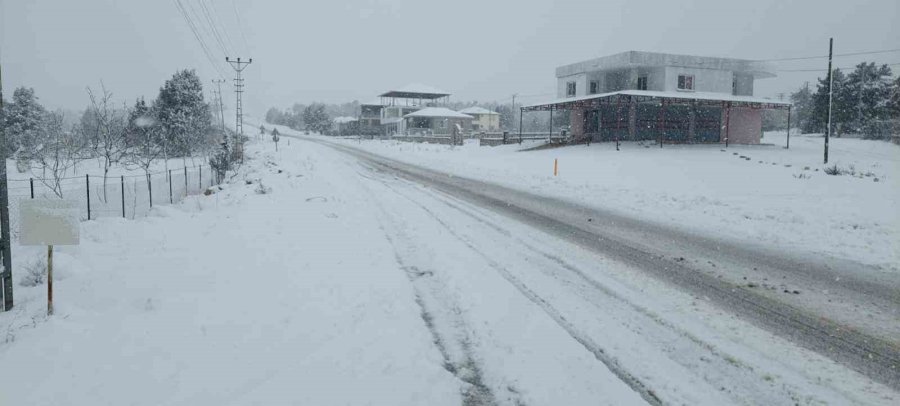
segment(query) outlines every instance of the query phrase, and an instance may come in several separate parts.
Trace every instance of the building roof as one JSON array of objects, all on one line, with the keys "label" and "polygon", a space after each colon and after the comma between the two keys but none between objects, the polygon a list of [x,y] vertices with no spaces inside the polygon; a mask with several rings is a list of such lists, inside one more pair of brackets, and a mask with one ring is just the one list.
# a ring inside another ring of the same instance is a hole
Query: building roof
[{"label": "building roof", "polygon": [[473,117],[447,108],[439,107],[429,107],[402,116],[405,118],[417,117],[432,118],[452,118],[473,119]]},{"label": "building roof", "polygon": [[357,121],[357,118],[348,116],[340,116],[342,117],[337,117],[333,119],[333,122],[339,124],[344,124]]},{"label": "building roof", "polygon": [[750,74],[757,78],[775,77],[774,68],[771,64],[757,61],[742,59],[698,56],[637,51],[628,51],[620,53],[561,66],[556,69],[556,76],[560,78],[586,72],[632,68],[637,67],[678,67],[725,70]]},{"label": "building roof", "polygon": [[376,106],[383,107],[384,103],[379,99],[374,99],[367,102],[359,104],[362,106]]},{"label": "building roof", "polygon": [[722,102],[731,102],[733,107],[756,106],[768,108],[787,108],[793,104],[788,102],[748,96],[739,96],[727,94],[706,92],[673,92],[630,90],[564,98],[526,105],[521,108],[526,111],[532,111],[545,110],[552,106],[559,109],[594,107],[604,104],[608,104],[615,100],[620,100],[624,97],[632,97],[642,101],[649,99],[662,99],[673,100],[678,104],[688,104],[695,101],[705,105],[718,104]]},{"label": "building roof", "polygon": [[419,84],[410,84],[400,88],[392,90],[380,95],[380,97],[412,98],[419,99],[435,99],[451,95],[444,91],[427,85]]},{"label": "building roof", "polygon": [[466,108],[459,111],[460,113],[473,115],[499,115],[499,113],[477,106],[471,106],[473,107]]}]

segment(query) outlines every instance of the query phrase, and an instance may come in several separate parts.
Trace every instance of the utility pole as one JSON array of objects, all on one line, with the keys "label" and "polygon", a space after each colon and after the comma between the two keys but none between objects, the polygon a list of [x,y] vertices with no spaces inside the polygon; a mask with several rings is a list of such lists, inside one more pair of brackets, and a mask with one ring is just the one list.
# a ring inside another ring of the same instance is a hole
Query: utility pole
[{"label": "utility pole", "polygon": [[239,56],[235,61],[226,56],[226,61],[230,64],[235,71],[235,77],[234,81],[236,97],[236,103],[235,107],[236,111],[236,131],[241,147],[241,162],[243,162],[243,151],[242,108],[243,78],[242,80],[241,73],[248,65],[252,63],[252,57],[247,61],[242,61]]},{"label": "utility pole", "polygon": [[829,43],[828,73],[828,113],[824,145],[824,163],[827,164],[828,160],[829,140],[832,126],[832,115],[833,83],[832,60],[833,42],[833,38],[830,38]]},{"label": "utility pole", "polygon": [[225,127],[224,114],[224,109],[223,98],[221,88],[221,84],[225,82],[225,79],[213,79],[212,82],[217,85],[217,106],[219,119],[221,123],[221,127],[223,135],[227,134]]},{"label": "utility pole", "polygon": [[519,94],[513,94],[512,97],[511,114],[510,123],[510,127],[511,129],[515,122],[515,100],[518,95]]},{"label": "utility pole", "polygon": [[[13,309],[13,288],[11,258],[10,231],[8,188],[6,164],[5,165],[8,148],[8,138],[2,125],[0,125],[0,157],[4,163],[0,167],[0,229],[0,256],[2,256],[2,264],[3,268],[0,274],[0,304],[0,310],[7,311]],[[2,68],[0,68],[0,111],[3,107],[2,78]]]}]

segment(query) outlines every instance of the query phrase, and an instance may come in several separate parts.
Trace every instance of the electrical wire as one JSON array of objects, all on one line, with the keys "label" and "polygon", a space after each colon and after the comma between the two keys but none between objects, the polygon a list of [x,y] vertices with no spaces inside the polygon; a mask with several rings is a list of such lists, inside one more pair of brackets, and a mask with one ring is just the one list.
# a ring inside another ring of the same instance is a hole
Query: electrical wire
[{"label": "electrical wire", "polygon": [[[827,69],[795,69],[777,70],[777,72],[826,72],[829,70]],[[851,67],[836,67],[832,69],[848,70],[856,69],[856,65]],[[886,65],[889,66],[895,66],[900,65],[900,63],[891,63],[887,64],[876,64],[876,66]]]},{"label": "electrical wire", "polygon": [[[835,54],[832,55],[833,58],[838,57],[854,56],[887,53],[896,52],[900,52],[900,48],[895,49],[889,49],[870,51],[865,51],[845,53]],[[753,60],[757,62],[770,62],[793,61],[800,60],[823,59],[827,59],[829,55],[820,55],[816,56],[796,57],[769,59],[765,59]]]},{"label": "electrical wire", "polygon": [[180,0],[173,0],[177,8],[185,20],[201,47],[208,60],[218,75],[223,78],[227,77],[217,62],[206,43],[203,39],[198,29]]}]

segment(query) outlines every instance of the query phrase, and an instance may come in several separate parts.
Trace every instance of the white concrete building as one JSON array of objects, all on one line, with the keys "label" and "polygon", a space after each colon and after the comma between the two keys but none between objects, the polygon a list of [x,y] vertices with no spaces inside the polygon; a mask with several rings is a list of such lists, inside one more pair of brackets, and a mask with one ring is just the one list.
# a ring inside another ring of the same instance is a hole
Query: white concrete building
[{"label": "white concrete building", "polygon": [[791,104],[754,97],[754,80],[775,77],[774,70],[766,64],[750,60],[629,51],[562,66],[556,69],[557,87],[557,100],[522,107],[524,111],[566,110],[570,116],[571,135],[577,139],[612,140],[657,140],[661,142],[727,142],[755,144],[760,142],[763,109],[788,109]]}]

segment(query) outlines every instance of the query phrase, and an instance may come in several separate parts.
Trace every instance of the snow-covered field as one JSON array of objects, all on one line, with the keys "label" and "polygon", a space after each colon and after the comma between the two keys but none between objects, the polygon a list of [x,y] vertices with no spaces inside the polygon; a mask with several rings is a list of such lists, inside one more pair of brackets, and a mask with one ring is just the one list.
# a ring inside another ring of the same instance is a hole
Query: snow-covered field
[{"label": "snow-covered field", "polygon": [[[0,316],[0,365],[16,367],[0,369],[0,404],[124,404],[149,405],[288,404],[477,404],[528,405],[641,404],[645,399],[622,379],[639,381],[665,404],[892,404],[895,393],[818,355],[795,346],[632,269],[451,197],[368,169],[352,157],[314,143],[283,140],[277,153],[269,142],[251,146],[252,159],[230,183],[208,196],[190,196],[178,205],[152,208],[148,217],[131,220],[108,218],[82,223],[82,245],[56,248],[56,316],[45,318],[45,286],[19,287],[44,251],[14,245],[17,308]],[[456,151],[444,150],[433,155],[453,155]]]},{"label": "snow-covered field", "polygon": [[[460,176],[483,180],[678,226],[706,234],[759,243],[784,250],[793,250],[849,259],[871,265],[888,272],[900,272],[900,147],[886,142],[832,138],[829,165],[855,171],[856,175],[831,176],[824,173],[823,140],[820,136],[791,136],[791,149],[783,149],[785,133],[766,133],[763,142],[775,145],[741,146],[694,145],[690,146],[668,145],[662,147],[623,142],[621,151],[615,151],[615,144],[605,143],[519,153],[523,146],[478,147],[477,141],[470,141],[463,147],[398,142],[343,139],[339,141],[399,160],[436,169]],[[553,176],[554,160],[558,160],[559,176]]]}]

